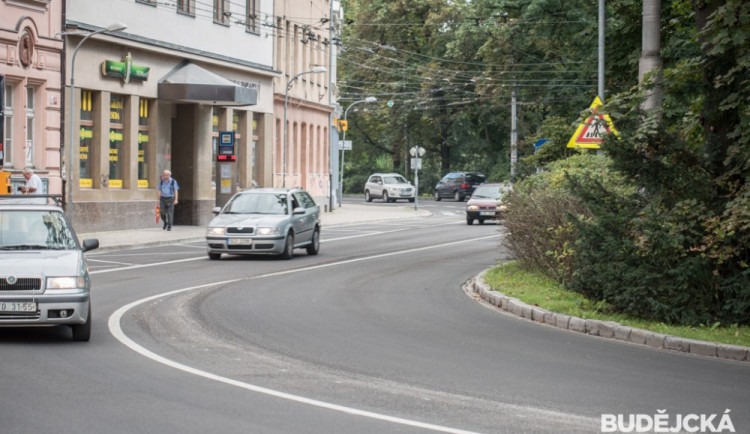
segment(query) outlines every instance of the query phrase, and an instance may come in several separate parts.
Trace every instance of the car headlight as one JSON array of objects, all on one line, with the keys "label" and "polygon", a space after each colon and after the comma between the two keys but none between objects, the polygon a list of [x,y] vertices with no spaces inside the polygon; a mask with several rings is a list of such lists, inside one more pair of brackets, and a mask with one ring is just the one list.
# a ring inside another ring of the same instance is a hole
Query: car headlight
[{"label": "car headlight", "polygon": [[469,205],[471,206],[467,206],[467,210],[470,211],[477,211],[479,210],[479,206],[475,205]]},{"label": "car headlight", "polygon": [[209,235],[224,235],[226,231],[224,227],[209,227],[207,231],[208,236]]},{"label": "car headlight", "polygon": [[46,282],[46,289],[70,289],[83,288],[85,285],[85,281],[83,276],[76,277],[47,277]]},{"label": "car headlight", "polygon": [[260,235],[277,235],[281,233],[281,229],[277,227],[259,227],[257,230],[257,234]]}]

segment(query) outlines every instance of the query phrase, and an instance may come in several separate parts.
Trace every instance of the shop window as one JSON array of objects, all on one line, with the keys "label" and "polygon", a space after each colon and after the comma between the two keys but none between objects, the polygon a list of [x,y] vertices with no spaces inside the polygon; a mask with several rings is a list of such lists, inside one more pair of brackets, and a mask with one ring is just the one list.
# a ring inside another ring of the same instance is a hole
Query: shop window
[{"label": "shop window", "polygon": [[81,101],[79,139],[79,186],[87,188],[93,187],[93,163],[95,160],[96,150],[93,145],[94,115],[94,108],[93,91],[81,90]]},{"label": "shop window", "polygon": [[109,144],[109,175],[108,186],[111,188],[123,188],[123,119],[125,100],[124,95],[116,95],[112,94],[110,101],[110,121]]},{"label": "shop window", "polygon": [[139,102],[138,140],[138,188],[149,188],[149,183],[148,176],[149,172],[150,140],[150,132],[149,128],[150,114],[150,101],[142,98]]},{"label": "shop window", "polygon": [[4,141],[3,145],[4,159],[4,164],[7,166],[12,166],[12,162],[13,156],[12,147],[14,131],[13,127],[14,105],[14,101],[13,94],[14,88],[13,84],[7,83],[6,84],[3,90],[5,92],[4,97],[4,113],[5,117],[4,122]]},{"label": "shop window", "polygon": [[35,134],[35,104],[36,88],[33,86],[27,86],[26,89],[26,137],[25,156],[26,166],[34,167],[34,156]]}]

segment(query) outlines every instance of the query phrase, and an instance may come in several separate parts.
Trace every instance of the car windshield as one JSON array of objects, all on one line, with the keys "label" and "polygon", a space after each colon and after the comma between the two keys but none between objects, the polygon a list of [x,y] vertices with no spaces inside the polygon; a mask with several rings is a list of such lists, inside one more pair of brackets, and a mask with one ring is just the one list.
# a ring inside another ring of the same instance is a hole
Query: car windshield
[{"label": "car windshield", "polygon": [[408,184],[407,180],[401,176],[384,176],[384,183],[387,184]]},{"label": "car windshield", "polygon": [[483,198],[498,199],[502,198],[503,191],[500,187],[494,186],[496,187],[488,186],[478,186],[474,191],[471,198]]},{"label": "car windshield", "polygon": [[21,250],[40,249],[61,250],[76,249],[77,245],[74,236],[67,223],[62,212],[39,210],[9,211],[0,211],[0,250]]},{"label": "car windshield", "polygon": [[251,194],[240,194],[236,195],[223,211],[223,213],[236,214],[288,214],[287,193],[253,193]]}]

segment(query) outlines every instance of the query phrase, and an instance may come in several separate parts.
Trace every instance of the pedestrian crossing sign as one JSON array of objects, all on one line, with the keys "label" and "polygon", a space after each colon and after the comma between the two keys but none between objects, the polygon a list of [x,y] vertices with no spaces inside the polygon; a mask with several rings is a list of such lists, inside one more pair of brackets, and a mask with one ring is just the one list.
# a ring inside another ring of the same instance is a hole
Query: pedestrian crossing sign
[{"label": "pedestrian crossing sign", "polygon": [[597,96],[589,108],[591,112],[590,116],[583,122],[578,127],[566,146],[572,148],[578,147],[595,149],[599,149],[606,135],[613,133],[617,135],[619,134],[615,128],[609,115],[597,112],[602,103],[599,97]]}]

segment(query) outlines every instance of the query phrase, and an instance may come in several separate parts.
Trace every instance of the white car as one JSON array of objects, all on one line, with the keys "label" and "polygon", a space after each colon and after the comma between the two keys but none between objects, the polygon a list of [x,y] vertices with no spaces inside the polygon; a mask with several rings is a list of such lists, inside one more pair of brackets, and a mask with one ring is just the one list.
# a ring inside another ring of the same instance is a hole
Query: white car
[{"label": "white car", "polygon": [[385,202],[394,202],[400,199],[405,199],[411,202],[415,202],[415,187],[401,175],[396,173],[375,173],[370,176],[365,185],[364,192],[366,202],[371,202],[373,198],[380,198]]},{"label": "white car", "polygon": [[84,252],[98,248],[98,239],[85,239],[81,245],[62,209],[54,204],[34,204],[35,199],[0,196],[0,327],[56,326],[62,325],[71,327],[73,341],[86,341],[90,340],[92,318],[91,313],[90,290],[91,282]]}]

